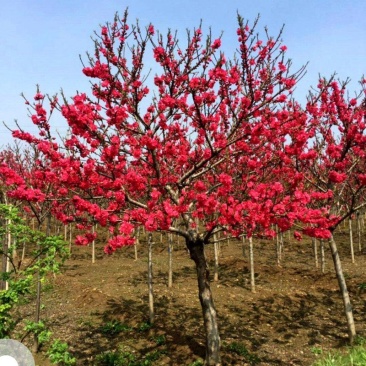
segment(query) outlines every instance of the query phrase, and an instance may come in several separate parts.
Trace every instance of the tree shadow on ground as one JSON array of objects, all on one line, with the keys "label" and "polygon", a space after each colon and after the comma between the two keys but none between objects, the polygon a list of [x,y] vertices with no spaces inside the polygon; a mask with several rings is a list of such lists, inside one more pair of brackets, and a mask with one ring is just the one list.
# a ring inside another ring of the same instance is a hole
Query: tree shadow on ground
[{"label": "tree shadow on ground", "polygon": [[[165,335],[165,349],[175,355],[171,365],[188,365],[192,361],[192,355],[196,358],[205,358],[205,349],[203,344],[204,336],[201,329],[201,314],[199,309],[183,309],[178,313],[169,299],[162,297],[154,303],[157,310],[156,319],[153,326],[149,326],[147,311],[147,298],[143,297],[143,303],[128,299],[111,299],[107,301],[106,310],[101,313],[97,312],[92,314],[101,319],[101,323],[86,322],[78,327],[79,336],[82,340],[74,352],[77,359],[87,359],[91,355],[97,355],[108,350],[115,350],[122,345],[128,345],[137,353],[144,355],[160,348],[153,341],[158,335]],[[106,331],[102,332],[103,324],[105,328],[114,322],[126,325],[127,329],[115,334],[110,334]]]},{"label": "tree shadow on ground", "polygon": [[273,341],[275,337],[275,343],[286,345],[290,345],[295,338],[300,337],[307,339],[307,344],[310,346],[322,343],[322,338],[331,338],[340,346],[347,344],[347,328],[345,319],[339,318],[339,310],[332,312],[330,306],[334,307],[341,306],[336,304],[340,300],[334,298],[339,294],[325,291],[316,296],[305,293],[296,293],[290,296],[288,295],[267,296],[252,301],[248,301],[242,308],[228,303],[226,313],[235,314],[236,319],[245,319],[247,322],[233,322],[233,319],[225,319],[222,322],[222,333],[227,334],[240,334],[241,338],[253,349],[259,350],[269,341]]}]

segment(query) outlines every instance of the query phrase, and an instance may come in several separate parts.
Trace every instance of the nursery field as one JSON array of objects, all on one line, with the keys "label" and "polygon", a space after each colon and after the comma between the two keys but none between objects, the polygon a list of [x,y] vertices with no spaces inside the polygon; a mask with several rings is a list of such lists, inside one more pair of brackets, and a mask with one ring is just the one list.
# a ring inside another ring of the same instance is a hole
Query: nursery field
[{"label": "nursery field", "polygon": [[[168,288],[168,255],[165,236],[162,243],[157,235],[153,253],[155,306],[156,320],[152,327],[148,322],[147,260],[146,243],[142,240],[138,250],[139,259],[135,260],[134,247],[123,248],[110,256],[103,255],[102,244],[97,247],[96,263],[91,264],[91,247],[73,247],[71,257],[64,265],[62,274],[56,276],[45,288],[43,299],[44,308],[41,316],[55,336],[69,344],[70,352],[77,358],[77,365],[200,365],[205,352],[201,310],[197,294],[197,283],[194,265],[182,244],[175,245],[173,257],[174,275],[172,288]],[[256,281],[256,293],[251,292],[247,257],[243,255],[243,247],[239,241],[223,242],[220,248],[220,265],[219,280],[211,284],[218,313],[222,345],[222,365],[309,365],[330,350],[345,347],[347,340],[347,329],[341,300],[330,254],[327,247],[325,274],[315,267],[311,244],[307,239],[301,242],[286,237],[281,267],[276,265],[276,249],[274,241],[255,239],[254,246]],[[350,261],[348,238],[346,234],[338,233],[337,239],[353,305],[357,331],[362,336],[366,336],[366,286],[365,253],[357,253],[354,265]],[[37,365],[51,365],[41,351],[37,359]],[[213,267],[213,246],[207,246],[206,254]]]}]

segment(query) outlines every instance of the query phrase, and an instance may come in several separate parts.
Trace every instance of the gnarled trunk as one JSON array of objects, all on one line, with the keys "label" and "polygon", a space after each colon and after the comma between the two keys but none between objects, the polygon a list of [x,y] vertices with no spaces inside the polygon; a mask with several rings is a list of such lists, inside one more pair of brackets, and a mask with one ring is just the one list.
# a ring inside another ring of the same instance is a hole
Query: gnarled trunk
[{"label": "gnarled trunk", "polygon": [[205,365],[210,366],[217,366],[221,365],[220,350],[220,340],[218,328],[217,315],[210,287],[209,278],[209,271],[204,251],[204,245],[203,241],[199,239],[193,240],[186,239],[186,244],[189,251],[191,259],[195,262],[196,267],[199,293],[199,297],[203,314],[206,337],[206,352]]}]

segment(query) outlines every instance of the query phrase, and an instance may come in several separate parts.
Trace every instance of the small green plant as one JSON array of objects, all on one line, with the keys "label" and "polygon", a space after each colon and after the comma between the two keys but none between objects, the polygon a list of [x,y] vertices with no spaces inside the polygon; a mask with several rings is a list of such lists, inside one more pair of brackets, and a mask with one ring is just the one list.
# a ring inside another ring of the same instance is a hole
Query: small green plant
[{"label": "small green plant", "polygon": [[232,352],[245,358],[245,360],[251,364],[252,365],[258,364],[261,360],[255,355],[250,353],[247,349],[242,343],[237,342],[233,342],[227,346],[228,351]]},{"label": "small green plant", "polygon": [[68,349],[68,344],[64,342],[62,342],[58,339],[55,339],[49,348],[47,352],[47,355],[52,363],[61,366],[72,366],[76,364],[76,359],[70,353]]},{"label": "small green plant", "polygon": [[49,342],[50,338],[51,338],[52,332],[48,330],[43,322],[41,321],[38,322],[26,321],[25,331],[29,334],[33,334],[37,336],[39,344],[39,346],[41,346],[46,343]]},{"label": "small green plant", "polygon": [[[146,363],[146,364],[146,366],[148,366],[153,362],[157,361],[162,355],[166,354],[166,351],[164,350],[156,350],[146,354],[145,356],[145,360],[142,361],[144,362],[143,365],[145,366],[145,364]],[[151,362],[149,363],[147,363],[146,362],[147,362]]]},{"label": "small green plant", "polygon": [[204,365],[203,360],[199,359],[195,361],[192,363],[188,365],[190,366],[202,366]]},{"label": "small green plant", "polygon": [[150,330],[152,328],[152,324],[151,324],[148,322],[144,322],[140,324],[138,328],[139,333],[140,332],[144,332]]},{"label": "small green plant", "polygon": [[319,355],[323,353],[323,352],[322,348],[318,347],[314,347],[316,346],[313,347],[310,349],[311,353],[316,354],[314,355]]},{"label": "small green plant", "polygon": [[155,362],[159,360],[162,355],[167,352],[164,350],[157,350],[147,353],[143,357],[139,357],[129,351],[123,350],[116,351],[108,351],[98,355],[96,358],[96,362],[94,366],[152,366]]},{"label": "small green plant", "polygon": [[363,337],[358,335],[358,337],[357,335],[354,341],[354,345],[357,346],[361,346],[366,347],[366,338]]},{"label": "small green plant", "polygon": [[357,286],[360,294],[361,293],[362,293],[366,291],[366,283],[361,283]]},{"label": "small green plant", "polygon": [[136,357],[132,353],[125,351],[106,351],[108,352],[104,352],[96,357],[96,362],[95,366],[136,366]]},{"label": "small green plant", "polygon": [[103,325],[99,328],[102,333],[106,335],[110,335],[113,336],[120,333],[124,331],[130,331],[132,328],[116,320],[111,320],[113,321],[108,321],[107,323]]},{"label": "small green plant", "polygon": [[161,346],[166,344],[166,339],[164,335],[159,335],[153,338],[153,339],[155,342],[157,346]]}]

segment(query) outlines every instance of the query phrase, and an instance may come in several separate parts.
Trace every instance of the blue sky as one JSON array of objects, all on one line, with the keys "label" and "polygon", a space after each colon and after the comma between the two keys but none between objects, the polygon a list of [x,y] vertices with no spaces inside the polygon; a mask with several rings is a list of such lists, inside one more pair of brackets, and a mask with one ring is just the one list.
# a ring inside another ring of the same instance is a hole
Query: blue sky
[{"label": "blue sky", "polygon": [[[233,50],[236,44],[236,11],[252,22],[259,13],[260,20],[258,29],[261,33],[266,25],[269,29],[269,33],[275,36],[284,23],[285,27],[282,38],[288,49],[287,55],[292,59],[295,68],[309,62],[308,72],[298,87],[296,94],[299,99],[304,99],[310,86],[317,84],[318,74],[329,76],[335,71],[342,80],[348,77],[352,79],[350,86],[351,94],[359,88],[357,82],[366,71],[366,0],[275,0],[237,1],[159,0],[109,1],[93,0],[13,0],[2,2],[1,8],[0,35],[1,54],[0,65],[0,122],[4,121],[12,127],[15,118],[26,131],[33,130],[23,101],[19,94],[23,93],[30,98],[35,94],[36,84],[40,85],[42,92],[52,94],[59,92],[62,87],[67,97],[74,95],[76,90],[88,92],[88,81],[81,72],[82,67],[78,55],[85,56],[86,51],[93,51],[93,44],[90,38],[94,31],[107,21],[112,21],[116,11],[121,13],[128,7],[131,21],[138,18],[142,26],[152,22],[158,30],[177,29],[183,40],[186,28],[191,29],[199,24],[202,18],[204,31],[211,27],[214,37],[224,31],[223,50]],[[11,134],[0,124],[0,147],[12,142]],[[52,122],[61,132],[65,130],[61,119],[55,118]]]}]

